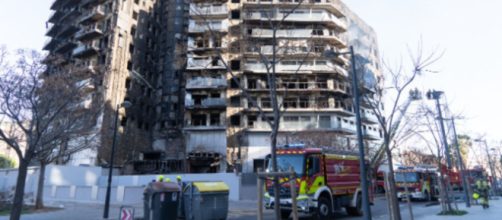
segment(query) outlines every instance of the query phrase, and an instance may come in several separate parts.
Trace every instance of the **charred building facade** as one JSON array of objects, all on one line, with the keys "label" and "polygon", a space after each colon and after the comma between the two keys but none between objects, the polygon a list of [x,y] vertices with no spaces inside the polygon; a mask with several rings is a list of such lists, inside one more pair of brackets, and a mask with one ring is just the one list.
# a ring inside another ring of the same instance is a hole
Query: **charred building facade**
[{"label": "charred building facade", "polygon": [[[105,104],[102,120],[98,121],[102,147],[74,159],[80,163],[85,160],[92,165],[107,159],[113,128],[113,113],[121,102],[128,100],[134,104],[129,110],[120,109],[119,142],[118,148],[122,163],[137,160],[144,151],[162,152],[162,158],[154,157],[156,161],[163,160],[162,164],[142,163],[153,171],[223,172],[235,168],[250,173],[263,163],[263,159],[270,151],[270,127],[266,120],[273,117],[272,102],[269,91],[271,67],[266,61],[276,57],[273,70],[277,88],[277,99],[281,107],[279,135],[278,143],[301,142],[317,146],[337,146],[346,150],[354,149],[356,129],[352,100],[348,57],[342,56],[332,59],[325,57],[325,50],[344,51],[350,45],[354,45],[359,58],[364,64],[364,78],[369,92],[379,76],[378,49],[374,31],[338,0],[315,0],[311,1],[279,0],[127,0],[121,1],[93,0],[56,0],[51,7],[55,12],[48,21],[53,24],[46,34],[51,38],[44,48],[52,54],[64,57],[67,63],[48,62],[49,67],[56,68],[60,65],[75,64],[92,67],[100,65],[102,78],[93,97],[93,105]],[[378,142],[381,137],[375,114],[363,108],[364,135],[368,144]]]}]

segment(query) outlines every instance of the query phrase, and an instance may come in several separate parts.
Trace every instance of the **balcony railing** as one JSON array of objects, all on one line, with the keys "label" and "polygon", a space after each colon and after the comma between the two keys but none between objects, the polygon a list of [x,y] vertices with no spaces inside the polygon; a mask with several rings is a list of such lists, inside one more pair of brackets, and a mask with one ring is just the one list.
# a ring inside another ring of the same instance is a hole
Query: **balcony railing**
[{"label": "balcony railing", "polygon": [[224,63],[220,60],[214,60],[211,58],[196,58],[190,57],[192,58],[188,58],[187,63],[187,69],[225,69],[225,67]]},{"label": "balcony railing", "polygon": [[43,49],[46,50],[50,50],[54,49],[57,45],[58,44],[58,40],[57,39],[49,38],[45,41]]},{"label": "balcony railing", "polygon": [[[316,120],[304,121],[299,120],[297,121],[286,121],[282,119],[279,125],[279,131],[290,131],[315,130],[319,129],[326,130],[330,130],[337,131],[350,134],[355,134],[356,131],[355,124],[351,124],[349,120],[343,118],[340,123],[336,122],[332,120],[326,121],[314,121]],[[246,127],[250,130],[265,131],[271,130],[270,125],[265,121],[256,121]]]},{"label": "balcony railing", "polygon": [[60,20],[61,17],[64,16],[64,12],[61,10],[56,10],[54,11],[53,11],[49,17],[48,23],[49,22],[54,23]]},{"label": "balcony railing", "polygon": [[222,32],[227,32],[228,30],[228,22],[224,21],[213,21],[209,20],[207,21],[195,22],[191,22],[189,23],[188,32],[193,33],[203,33],[207,31]]},{"label": "balcony railing", "polygon": [[201,89],[214,88],[212,89],[221,88],[225,88],[227,85],[227,81],[223,78],[202,77],[196,77],[194,78],[188,79],[186,85],[186,89]]},{"label": "balcony railing", "polygon": [[378,123],[378,119],[377,116],[371,113],[364,111],[361,114],[361,118],[364,122],[371,123]]},{"label": "balcony railing", "polygon": [[87,23],[95,22],[104,18],[106,14],[105,7],[100,5],[95,7],[91,10],[83,13],[83,15],[80,20],[80,23],[86,24]]},{"label": "balcony railing", "polygon": [[[287,72],[295,73],[300,72],[298,73],[309,72],[336,72],[344,76],[348,76],[348,71],[335,64],[328,61],[298,61],[295,63],[290,63],[282,61],[280,63],[276,64],[275,69],[276,67],[276,72],[280,72],[289,73]],[[258,62],[247,62],[244,66],[244,70],[260,73],[266,73],[268,72],[266,67],[264,63]]]},{"label": "balcony railing", "polygon": [[104,2],[108,0],[82,0],[81,6],[86,6],[84,7],[91,5],[99,4]]},{"label": "balcony railing", "polygon": [[228,9],[226,5],[215,5],[199,4],[191,3],[190,6],[190,15],[195,16],[207,16],[222,15],[227,16],[228,14]]},{"label": "balcony railing", "polygon": [[185,99],[185,107],[190,108],[222,108],[226,107],[226,99],[224,98],[206,98],[201,101],[201,104],[195,104],[194,100],[192,99]]},{"label": "balcony railing", "polygon": [[99,52],[99,48],[95,43],[91,44],[81,44],[76,48],[73,50],[72,55],[77,58],[83,58],[95,55]]},{"label": "balcony railing", "polygon": [[77,25],[73,24],[66,24],[61,27],[59,33],[58,31],[57,37],[59,37],[63,38],[68,37],[72,35],[77,32],[80,28]]},{"label": "balcony railing", "polygon": [[62,26],[61,24],[57,23],[55,24],[50,24],[46,33],[47,36],[53,37],[57,35],[60,30]]},{"label": "balcony railing", "polygon": [[378,130],[375,130],[367,128],[362,130],[363,136],[364,138],[372,140],[377,140],[381,138],[379,133]]},{"label": "balcony railing", "polygon": [[[288,29],[286,30],[282,29],[276,31],[276,37],[279,38],[302,39],[325,39],[334,41],[334,43],[340,46],[346,46],[346,42],[342,36],[334,32],[327,29]],[[273,38],[273,30],[267,29],[256,28],[251,30],[250,37],[259,38]]]},{"label": "balcony railing", "polygon": [[62,42],[56,47],[55,46],[54,52],[59,53],[64,53],[76,47],[77,45],[77,43],[75,41],[68,39]]},{"label": "balcony railing", "polygon": [[76,33],[75,38],[79,40],[86,40],[93,39],[99,37],[103,35],[103,31],[102,26],[104,25],[92,25],[91,27],[87,27],[83,29],[82,29]]},{"label": "balcony railing", "polygon": [[212,39],[210,39],[202,41],[197,41],[193,38],[195,37],[188,37],[188,42],[187,44],[188,48],[186,48],[190,51],[191,50],[201,50],[218,49],[222,49],[227,47],[227,42],[225,39],[221,39],[221,41],[215,41]]},{"label": "balcony railing", "polygon": [[328,11],[324,11],[320,13],[313,13],[309,12],[301,13],[296,13],[294,12],[289,14],[271,11],[262,12],[260,11],[253,11],[245,14],[244,18],[250,20],[264,20],[262,21],[275,20],[295,21],[308,22],[317,22],[330,23],[334,24],[340,28],[347,29],[347,25],[346,22],[340,19],[334,15],[329,13]]}]

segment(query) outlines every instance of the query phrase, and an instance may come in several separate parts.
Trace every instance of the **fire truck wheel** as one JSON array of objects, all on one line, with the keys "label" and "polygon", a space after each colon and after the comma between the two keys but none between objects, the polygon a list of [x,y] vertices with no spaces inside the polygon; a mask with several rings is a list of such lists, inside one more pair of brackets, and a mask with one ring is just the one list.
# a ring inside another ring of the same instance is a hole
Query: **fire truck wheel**
[{"label": "fire truck wheel", "polygon": [[363,215],[362,206],[362,198],[360,194],[357,196],[356,207],[346,207],[347,212],[349,215],[356,216],[361,216]]},{"label": "fire truck wheel", "polygon": [[321,220],[325,220],[332,219],[333,214],[332,212],[332,208],[330,200],[324,196],[323,196],[318,199],[317,217],[317,219]]}]

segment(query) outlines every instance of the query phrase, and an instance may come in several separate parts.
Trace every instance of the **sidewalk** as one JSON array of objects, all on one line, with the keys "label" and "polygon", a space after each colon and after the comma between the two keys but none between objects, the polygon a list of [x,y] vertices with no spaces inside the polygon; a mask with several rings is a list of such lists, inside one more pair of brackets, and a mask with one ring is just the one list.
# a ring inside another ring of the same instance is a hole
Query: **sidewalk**
[{"label": "sidewalk", "polygon": [[[464,210],[468,212],[468,214],[461,216],[437,216],[441,208],[440,206],[435,206],[437,211],[433,212],[430,208],[427,210],[430,214],[422,215],[417,215],[416,220],[471,220],[475,219],[480,220],[498,220],[502,219],[502,199],[499,198],[498,200],[490,200],[490,208],[485,210],[481,206],[477,205],[471,206],[470,208],[466,208],[465,203],[459,203],[458,205],[460,210]],[[406,217],[404,214],[403,217]],[[408,219],[404,218],[402,219]]]},{"label": "sidewalk", "polygon": [[[29,214],[22,215],[21,219],[24,220],[92,220],[98,220],[102,219],[103,211],[103,204],[73,203],[72,202],[64,203],[59,202],[45,205],[52,207],[58,207],[62,208],[61,210],[49,212]],[[228,218],[229,220],[240,219],[255,219],[256,213],[256,201],[229,201],[229,209]],[[110,219],[118,219],[119,210],[120,206],[112,205],[109,213]],[[135,209],[135,217],[139,218],[143,217],[143,204],[136,204],[132,205]],[[8,220],[8,216],[0,216],[0,220]]]}]

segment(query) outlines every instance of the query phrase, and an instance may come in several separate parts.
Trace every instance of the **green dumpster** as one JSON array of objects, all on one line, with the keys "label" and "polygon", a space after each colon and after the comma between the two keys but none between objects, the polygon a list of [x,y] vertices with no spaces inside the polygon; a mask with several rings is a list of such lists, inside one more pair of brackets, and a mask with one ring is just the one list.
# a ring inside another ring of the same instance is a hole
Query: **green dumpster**
[{"label": "green dumpster", "polygon": [[177,214],[180,197],[180,188],[177,183],[167,182],[153,182],[149,183],[144,192],[144,220],[177,220]]},{"label": "green dumpster", "polygon": [[229,187],[223,182],[193,182],[186,185],[184,192],[184,198],[185,220],[223,220],[227,218],[228,210],[228,205]]}]

